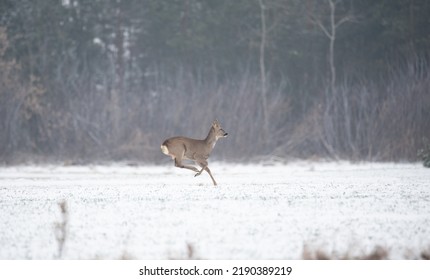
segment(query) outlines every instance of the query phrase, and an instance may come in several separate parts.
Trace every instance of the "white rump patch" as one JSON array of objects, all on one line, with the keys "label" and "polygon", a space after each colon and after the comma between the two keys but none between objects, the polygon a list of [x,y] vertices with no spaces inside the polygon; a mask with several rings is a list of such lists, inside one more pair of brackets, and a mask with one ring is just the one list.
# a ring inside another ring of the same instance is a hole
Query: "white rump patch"
[{"label": "white rump patch", "polygon": [[167,146],[163,145],[160,146],[162,147],[160,147],[163,153],[167,155],[169,155],[169,152]]}]

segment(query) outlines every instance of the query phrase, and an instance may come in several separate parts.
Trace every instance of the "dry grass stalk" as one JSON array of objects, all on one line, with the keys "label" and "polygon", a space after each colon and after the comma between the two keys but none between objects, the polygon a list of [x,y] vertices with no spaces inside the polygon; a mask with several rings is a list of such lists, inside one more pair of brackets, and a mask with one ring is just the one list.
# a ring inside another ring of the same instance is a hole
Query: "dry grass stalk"
[{"label": "dry grass stalk", "polygon": [[57,257],[60,259],[62,258],[64,250],[64,248],[67,236],[68,216],[68,208],[67,201],[64,200],[57,203],[60,209],[61,213],[61,221],[55,223],[55,234],[57,242],[58,248],[58,253]]}]

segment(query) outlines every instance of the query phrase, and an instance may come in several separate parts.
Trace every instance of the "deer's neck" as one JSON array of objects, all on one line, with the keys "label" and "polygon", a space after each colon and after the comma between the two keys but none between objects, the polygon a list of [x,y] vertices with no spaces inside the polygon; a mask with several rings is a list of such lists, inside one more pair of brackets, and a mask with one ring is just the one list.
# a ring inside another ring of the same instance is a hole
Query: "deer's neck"
[{"label": "deer's neck", "polygon": [[206,143],[210,148],[211,149],[213,149],[215,145],[217,140],[216,137],[216,133],[214,128],[211,128],[205,140],[204,140]]}]

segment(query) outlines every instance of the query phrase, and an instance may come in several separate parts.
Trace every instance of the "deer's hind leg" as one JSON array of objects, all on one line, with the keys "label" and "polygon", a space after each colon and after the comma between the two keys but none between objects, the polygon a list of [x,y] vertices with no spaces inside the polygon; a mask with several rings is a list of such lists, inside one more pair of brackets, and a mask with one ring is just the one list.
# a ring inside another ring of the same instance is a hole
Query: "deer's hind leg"
[{"label": "deer's hind leg", "polygon": [[176,167],[180,168],[184,168],[189,169],[195,172],[199,172],[199,171],[196,167],[188,165],[186,165],[182,164],[182,157],[179,158],[177,157],[174,158],[174,163]]}]

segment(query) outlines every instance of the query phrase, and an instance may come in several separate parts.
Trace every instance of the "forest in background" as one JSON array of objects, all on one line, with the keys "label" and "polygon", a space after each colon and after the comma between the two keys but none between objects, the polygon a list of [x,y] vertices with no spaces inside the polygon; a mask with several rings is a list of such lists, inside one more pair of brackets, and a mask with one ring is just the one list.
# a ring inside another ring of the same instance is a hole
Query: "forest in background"
[{"label": "forest in background", "polygon": [[220,140],[213,157],[218,160],[243,161],[262,159],[318,158],[382,161],[418,160],[417,151],[428,145],[430,137],[430,17],[430,0],[114,0],[0,0],[0,164],[35,162],[89,163],[97,161],[132,161],[157,163],[170,160],[160,152],[160,145],[165,138],[176,135],[205,138],[213,119],[217,118],[229,134],[228,138]]}]

